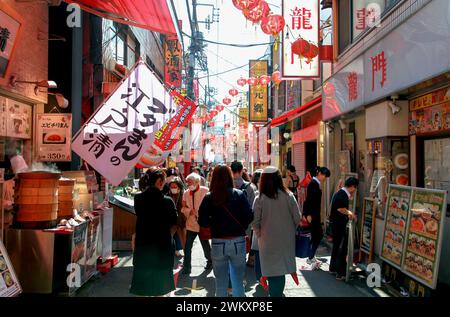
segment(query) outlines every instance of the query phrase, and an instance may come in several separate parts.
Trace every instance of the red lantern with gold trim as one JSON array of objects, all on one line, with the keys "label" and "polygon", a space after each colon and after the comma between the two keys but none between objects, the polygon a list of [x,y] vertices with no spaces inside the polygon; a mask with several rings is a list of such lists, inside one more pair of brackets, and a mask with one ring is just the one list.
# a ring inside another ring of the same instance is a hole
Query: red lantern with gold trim
[{"label": "red lantern with gold trim", "polygon": [[262,85],[268,85],[271,81],[271,76],[265,75],[261,75],[259,79],[259,83]]},{"label": "red lantern with gold trim", "polygon": [[234,96],[238,95],[239,91],[238,93],[238,90],[237,90],[233,88],[234,89],[230,89],[229,91],[229,94],[234,97]]},{"label": "red lantern with gold trim", "polygon": [[281,80],[281,75],[280,71],[276,71],[272,73],[272,80],[276,85],[277,83],[277,85],[281,83],[282,79]]},{"label": "red lantern with gold trim", "polygon": [[218,115],[218,111],[216,110],[211,110],[210,112],[210,116],[214,117]]},{"label": "red lantern with gold trim", "polygon": [[224,110],[224,106],[222,105],[217,105],[216,108],[216,110],[220,112]]},{"label": "red lantern with gold trim", "polygon": [[226,105],[229,105],[231,103],[231,99],[227,97],[223,99],[223,103]]},{"label": "red lantern with gold trim", "polygon": [[254,8],[250,10],[244,10],[244,16],[249,20],[255,24],[260,22],[263,18],[268,16],[270,12],[270,9],[268,4],[264,1],[260,1],[260,3]]},{"label": "red lantern with gold trim", "polygon": [[237,80],[237,84],[242,87],[246,85],[247,84],[247,80],[241,77],[241,78]]},{"label": "red lantern with gold trim", "polygon": [[283,16],[279,15],[270,15],[261,19],[261,28],[263,32],[269,35],[275,36],[280,32],[281,32],[285,25],[285,21]]},{"label": "red lantern with gold trim", "polygon": [[261,0],[232,0],[233,4],[237,9],[242,10],[251,10],[255,8],[259,4]]},{"label": "red lantern with gold trim", "polygon": [[250,77],[247,81],[249,85],[254,86],[256,86],[258,83],[258,79],[254,77]]}]

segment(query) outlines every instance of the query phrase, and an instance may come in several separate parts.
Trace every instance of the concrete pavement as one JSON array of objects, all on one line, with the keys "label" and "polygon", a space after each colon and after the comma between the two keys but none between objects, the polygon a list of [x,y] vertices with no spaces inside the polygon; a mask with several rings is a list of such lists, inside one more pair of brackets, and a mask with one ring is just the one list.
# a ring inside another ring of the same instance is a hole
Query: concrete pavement
[{"label": "concrete pavement", "polygon": [[[369,297],[388,296],[380,290],[369,289],[366,285],[365,278],[355,277],[348,283],[336,280],[334,276],[328,273],[328,267],[330,250],[324,245],[318,249],[318,257],[324,262],[319,270],[312,271],[304,259],[297,259],[299,285],[296,285],[291,276],[286,276],[286,282],[285,297]],[[95,277],[80,289],[75,296],[84,297],[133,297],[128,291],[132,276],[132,253],[120,253],[120,263],[109,273]],[[206,263],[199,240],[195,239],[192,255],[192,272],[189,276],[178,274],[177,289],[173,292],[172,297],[214,297],[215,288],[213,272],[203,270]],[[256,281],[253,268],[247,267],[246,280],[246,297],[267,297],[267,293]],[[181,269],[182,258],[175,260],[175,272]]]}]

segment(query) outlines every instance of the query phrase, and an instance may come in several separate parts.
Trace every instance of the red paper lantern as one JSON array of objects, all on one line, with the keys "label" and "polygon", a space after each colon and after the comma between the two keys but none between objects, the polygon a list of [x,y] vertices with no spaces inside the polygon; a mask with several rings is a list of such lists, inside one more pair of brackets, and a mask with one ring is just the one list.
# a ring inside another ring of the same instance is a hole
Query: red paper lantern
[{"label": "red paper lantern", "polygon": [[310,50],[310,43],[304,39],[303,38],[299,38],[291,44],[291,48],[293,53],[297,55],[301,58],[306,57],[306,56]]},{"label": "red paper lantern", "polygon": [[250,10],[244,10],[244,16],[255,24],[260,22],[263,18],[268,16],[270,12],[270,9],[268,4],[264,1],[260,1],[260,3],[254,8]]},{"label": "red paper lantern", "polygon": [[271,81],[271,77],[267,75],[262,75],[261,77],[260,75],[259,81],[261,85],[268,85]]},{"label": "red paper lantern", "polygon": [[209,124],[210,127],[214,127],[215,124],[212,120]]},{"label": "red paper lantern", "polygon": [[210,110],[210,114],[213,118],[214,117],[218,115],[218,111],[216,110],[212,110],[211,112]]},{"label": "red paper lantern", "polygon": [[297,55],[301,58],[307,58],[306,63],[309,64],[312,60],[313,59],[318,56],[319,52],[319,47],[314,44],[305,40],[306,39],[300,38],[293,43],[292,44],[292,52]]},{"label": "red paper lantern", "polygon": [[237,83],[238,85],[243,87],[244,86],[247,84],[247,80],[241,77],[241,78],[237,80]]},{"label": "red paper lantern", "polygon": [[233,0],[233,4],[237,9],[242,10],[250,10],[254,9],[258,5],[261,0]]},{"label": "red paper lantern", "polygon": [[222,105],[217,105],[216,108],[216,110],[220,112],[224,110],[224,106]]},{"label": "red paper lantern", "polygon": [[254,86],[256,86],[258,83],[258,79],[257,79],[254,77],[250,77],[247,81],[249,85]]},{"label": "red paper lantern", "polygon": [[234,89],[230,89],[229,92],[230,95],[234,97],[234,96],[238,95],[238,90]]},{"label": "red paper lantern", "polygon": [[270,15],[262,18],[261,23],[261,28],[264,33],[274,36],[281,32],[285,25],[285,21],[283,16],[279,15]]},{"label": "red paper lantern", "polygon": [[227,97],[228,98],[224,98],[223,101],[223,102],[225,105],[229,105],[231,103],[231,99]]},{"label": "red paper lantern", "polygon": [[274,83],[278,85],[280,82],[281,84],[282,78],[281,80],[281,75],[280,71],[276,71],[272,73],[272,79]]}]

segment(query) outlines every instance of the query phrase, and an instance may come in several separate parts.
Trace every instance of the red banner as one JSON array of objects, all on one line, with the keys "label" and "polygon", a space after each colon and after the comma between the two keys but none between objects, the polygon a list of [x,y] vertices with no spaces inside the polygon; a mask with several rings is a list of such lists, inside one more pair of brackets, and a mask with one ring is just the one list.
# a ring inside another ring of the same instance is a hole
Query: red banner
[{"label": "red banner", "polygon": [[186,125],[189,121],[195,112],[197,108],[196,104],[188,99],[183,97],[181,94],[173,90],[170,94],[174,100],[181,108],[176,115],[169,120],[155,135],[154,144],[159,147],[163,151],[170,151],[174,146],[178,140],[180,134],[182,130]]}]

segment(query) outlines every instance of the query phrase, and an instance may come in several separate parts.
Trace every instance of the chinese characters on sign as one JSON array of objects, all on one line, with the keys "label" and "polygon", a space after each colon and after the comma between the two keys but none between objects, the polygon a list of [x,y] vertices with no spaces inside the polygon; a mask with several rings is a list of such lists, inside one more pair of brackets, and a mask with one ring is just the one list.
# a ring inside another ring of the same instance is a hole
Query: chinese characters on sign
[{"label": "chinese characters on sign", "polygon": [[358,77],[356,72],[350,72],[347,78],[348,90],[348,98],[349,102],[351,102],[358,99]]},{"label": "chinese characters on sign", "polygon": [[[255,86],[250,86],[249,91],[250,98],[249,107],[250,107],[249,112],[250,113],[249,120],[251,122],[266,122],[268,119],[268,85],[257,85]],[[263,75],[267,75],[268,71],[268,61],[264,60],[260,61],[252,60],[250,62],[250,77],[259,77]]]},{"label": "chinese characters on sign", "polygon": [[353,6],[352,4],[353,12],[352,11],[353,19],[353,39],[357,38],[357,37],[367,29],[375,26],[379,26],[381,17],[381,13],[383,12],[385,5],[385,0],[353,0]]},{"label": "chinese characters on sign", "polygon": [[112,185],[117,185],[124,179],[154,141],[154,135],[173,115],[176,110],[172,98],[161,83],[144,63],[140,62],[99,110],[89,119],[87,123],[77,134],[73,140],[72,149],[107,179]]},{"label": "chinese characters on sign", "polygon": [[179,136],[184,128],[196,111],[197,107],[193,102],[185,98],[176,91],[172,91],[171,94],[176,104],[181,108],[176,115],[167,122],[155,135],[155,145],[159,147],[162,151],[170,151],[174,146],[178,140]]},{"label": "chinese characters on sign", "polygon": [[312,17],[311,9],[308,9],[304,7],[300,8],[298,7],[294,7],[296,8],[291,11],[290,15],[292,18],[291,22],[292,24],[292,29],[296,29],[298,30],[302,29],[307,30],[311,30],[313,27],[311,23],[311,15]]},{"label": "chinese characters on sign", "polygon": [[372,91],[376,90],[375,89],[375,86],[376,76],[379,71],[381,74],[381,78],[379,83],[383,88],[388,76],[386,75],[387,69],[387,60],[385,56],[385,52],[383,51],[377,55],[373,57],[371,57],[372,67]]},{"label": "chinese characters on sign", "polygon": [[16,42],[17,36],[21,27],[21,23],[17,20],[6,10],[5,10],[0,3],[0,77],[5,77],[8,66],[11,60]]},{"label": "chinese characters on sign", "polygon": [[249,116],[248,108],[240,108],[239,111],[239,133],[240,141],[244,141],[244,142],[248,140],[248,114]]},{"label": "chinese characters on sign", "polygon": [[181,86],[182,58],[182,50],[181,45],[176,36],[169,36],[165,42],[165,83],[170,87],[177,87],[177,88]]},{"label": "chinese characters on sign", "polygon": [[320,75],[319,45],[319,18],[320,14],[319,5],[319,0],[283,0],[282,5],[282,13],[286,23],[281,39],[282,43],[281,67],[282,73],[282,78],[318,78]]},{"label": "chinese characters on sign", "polygon": [[56,162],[60,161],[71,161],[71,149],[70,144],[72,129],[72,114],[38,114],[37,117],[36,139],[37,149],[37,161],[44,161]]}]

